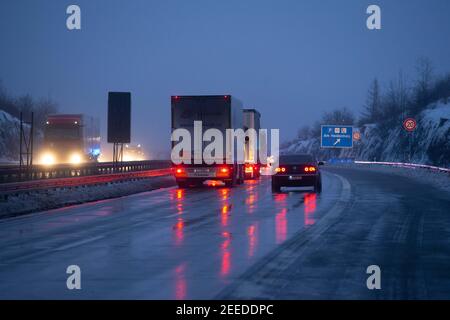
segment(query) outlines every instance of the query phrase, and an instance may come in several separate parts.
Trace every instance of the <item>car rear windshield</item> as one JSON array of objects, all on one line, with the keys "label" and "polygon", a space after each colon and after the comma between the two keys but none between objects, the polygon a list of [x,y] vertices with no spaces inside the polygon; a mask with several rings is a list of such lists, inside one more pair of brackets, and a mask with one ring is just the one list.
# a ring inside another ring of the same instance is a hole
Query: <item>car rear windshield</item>
[{"label": "car rear windshield", "polygon": [[312,156],[310,155],[282,155],[284,156],[280,156],[280,161],[278,161],[282,164],[290,164],[309,163],[314,162],[314,160]]}]

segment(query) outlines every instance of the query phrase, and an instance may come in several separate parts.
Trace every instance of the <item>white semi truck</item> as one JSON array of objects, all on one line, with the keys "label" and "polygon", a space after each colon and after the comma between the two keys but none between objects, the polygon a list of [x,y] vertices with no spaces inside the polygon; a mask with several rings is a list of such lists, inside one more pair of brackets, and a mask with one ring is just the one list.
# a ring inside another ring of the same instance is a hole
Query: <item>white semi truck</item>
[{"label": "white semi truck", "polygon": [[[237,184],[243,183],[244,177],[244,166],[243,162],[238,161],[239,143],[233,143],[234,137],[230,136],[230,129],[243,129],[243,117],[242,104],[236,97],[229,95],[205,95],[201,96],[171,96],[171,124],[172,134],[177,129],[185,129],[192,135],[192,149],[187,151],[190,154],[172,154],[173,168],[176,181],[179,187],[186,187],[202,185],[206,182],[211,182],[214,184],[218,181],[225,183],[225,185],[231,187]],[[193,141],[199,137],[195,137],[194,126],[195,122],[199,123],[201,121],[203,133],[209,129],[216,129],[220,131],[224,139],[222,152],[223,156],[222,163],[211,163],[202,157],[201,161],[195,161],[194,155],[202,155],[205,148],[210,142],[206,142],[200,137],[201,143],[197,144]],[[177,141],[172,141],[172,149],[177,143]]]}]

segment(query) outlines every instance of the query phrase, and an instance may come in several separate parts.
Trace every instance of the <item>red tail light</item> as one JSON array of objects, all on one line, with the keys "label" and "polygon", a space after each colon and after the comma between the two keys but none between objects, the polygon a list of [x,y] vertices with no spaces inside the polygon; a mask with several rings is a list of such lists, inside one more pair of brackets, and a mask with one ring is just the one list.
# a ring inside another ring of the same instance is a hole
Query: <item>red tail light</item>
[{"label": "red tail light", "polygon": [[286,168],[284,167],[277,167],[275,170],[276,173],[285,172],[286,170]]},{"label": "red tail light", "polygon": [[177,167],[176,169],[175,167],[175,176],[178,177],[186,177],[187,173],[186,175],[186,171],[185,169],[181,167]]},{"label": "red tail light", "polygon": [[218,167],[216,174],[217,177],[229,177],[230,175],[230,168],[226,166],[220,166],[222,167]]},{"label": "red tail light", "polygon": [[316,172],[317,169],[313,166],[306,166],[305,168],[304,166],[304,171],[307,172],[312,172],[312,173]]}]

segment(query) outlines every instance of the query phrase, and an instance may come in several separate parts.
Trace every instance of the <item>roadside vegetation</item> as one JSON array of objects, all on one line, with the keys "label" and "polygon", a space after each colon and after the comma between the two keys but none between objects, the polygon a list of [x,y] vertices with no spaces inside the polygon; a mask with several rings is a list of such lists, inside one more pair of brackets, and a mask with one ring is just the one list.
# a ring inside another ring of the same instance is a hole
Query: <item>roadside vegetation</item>
[{"label": "roadside vegetation", "polygon": [[[449,165],[450,159],[450,120],[448,114],[450,110],[450,72],[440,75],[436,74],[431,61],[426,58],[419,58],[415,67],[415,74],[414,79],[410,80],[400,70],[397,77],[386,84],[381,84],[377,78],[371,82],[367,93],[366,103],[361,107],[361,111],[357,115],[346,107],[340,108],[324,113],[320,120],[316,122],[311,126],[304,126],[299,129],[295,139],[283,143],[281,147],[284,152],[306,152],[315,154],[318,158],[343,157],[357,158],[367,160],[391,160],[424,162],[432,164]],[[362,139],[351,151],[345,150],[320,150],[320,124],[335,124],[352,125],[361,132]],[[403,120],[409,117],[415,118],[418,122],[417,130],[412,137],[401,129]]]}]

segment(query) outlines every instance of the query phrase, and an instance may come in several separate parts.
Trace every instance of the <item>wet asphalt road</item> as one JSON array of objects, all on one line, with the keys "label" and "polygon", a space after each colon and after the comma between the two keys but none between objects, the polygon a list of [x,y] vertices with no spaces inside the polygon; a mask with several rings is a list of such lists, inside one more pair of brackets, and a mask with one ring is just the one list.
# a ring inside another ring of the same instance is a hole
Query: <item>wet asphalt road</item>
[{"label": "wet asphalt road", "polygon": [[[273,195],[270,189],[270,180],[250,181],[236,188],[178,189],[174,187],[120,198],[53,210],[0,222],[0,298],[115,299],[188,299],[233,298],[310,299],[450,298],[450,201],[449,194],[408,178],[358,169],[329,167],[323,170],[323,193],[319,195],[309,192],[285,192]],[[375,264],[381,267],[381,290],[368,290],[366,286],[366,267]],[[81,268],[81,290],[67,290],[66,285],[66,267],[75,264]]]}]

